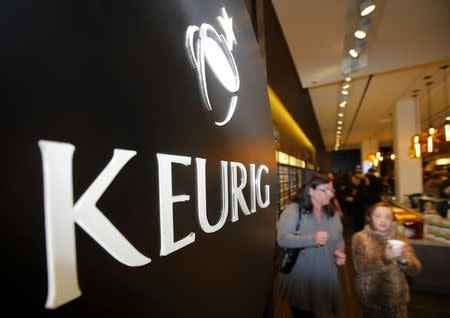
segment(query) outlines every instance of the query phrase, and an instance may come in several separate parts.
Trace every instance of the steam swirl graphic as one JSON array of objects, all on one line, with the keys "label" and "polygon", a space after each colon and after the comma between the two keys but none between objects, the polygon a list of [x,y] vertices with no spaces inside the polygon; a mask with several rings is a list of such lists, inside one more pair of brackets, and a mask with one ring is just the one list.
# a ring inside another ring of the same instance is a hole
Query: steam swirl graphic
[{"label": "steam swirl graphic", "polygon": [[238,92],[240,85],[239,75],[234,58],[232,54],[233,45],[237,43],[233,32],[232,23],[232,18],[228,17],[226,10],[222,8],[222,15],[217,18],[220,25],[224,33],[219,35],[211,25],[204,23],[199,27],[194,25],[189,26],[186,31],[186,40],[185,44],[190,62],[196,72],[203,104],[207,111],[211,111],[213,108],[209,99],[208,88],[205,70],[207,64],[215,76],[225,89],[233,94],[230,99],[227,113],[225,119],[219,122],[214,122],[218,126],[224,126],[231,120],[236,108],[238,97],[236,93]]}]

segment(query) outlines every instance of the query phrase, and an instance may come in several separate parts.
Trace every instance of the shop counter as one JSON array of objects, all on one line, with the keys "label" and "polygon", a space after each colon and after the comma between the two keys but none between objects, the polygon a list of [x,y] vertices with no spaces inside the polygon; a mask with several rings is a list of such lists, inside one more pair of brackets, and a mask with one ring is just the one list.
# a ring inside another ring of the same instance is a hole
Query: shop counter
[{"label": "shop counter", "polygon": [[[441,238],[439,240],[426,238],[417,237],[417,235],[413,235],[415,230],[406,229],[405,234],[411,234],[410,241],[415,251],[418,258],[422,264],[422,270],[420,274],[410,280],[411,289],[415,291],[419,291],[444,294],[450,294],[450,246],[449,241]],[[421,226],[423,229],[423,223],[424,215],[418,211],[397,203],[392,202],[394,213],[404,211],[408,214],[415,215],[422,220]],[[420,232],[420,236],[424,235],[422,231],[418,230]],[[425,228],[425,237],[426,235],[427,229]],[[412,228],[417,229],[418,227]]]},{"label": "shop counter", "polygon": [[422,270],[420,274],[411,280],[411,289],[417,291],[422,291],[435,293],[450,294],[450,246],[447,244],[427,239],[410,239],[411,243],[415,251],[418,258],[422,264]]}]

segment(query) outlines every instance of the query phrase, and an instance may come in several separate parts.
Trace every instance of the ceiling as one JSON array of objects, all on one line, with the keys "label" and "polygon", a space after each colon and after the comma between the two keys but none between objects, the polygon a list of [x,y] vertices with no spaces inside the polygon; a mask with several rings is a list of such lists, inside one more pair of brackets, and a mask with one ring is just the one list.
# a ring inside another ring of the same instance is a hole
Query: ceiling
[{"label": "ceiling", "polygon": [[[373,24],[367,35],[368,48],[361,56],[361,67],[348,75],[352,78],[344,114],[342,140],[339,149],[351,149],[360,148],[363,140],[377,139],[381,146],[392,145],[392,114],[395,103],[401,98],[412,97],[412,90],[419,89],[417,98],[420,104],[422,121],[443,121],[445,112],[449,116],[450,67],[444,70],[440,67],[450,64],[450,0],[374,0],[377,7],[371,15]],[[342,71],[343,57],[347,61],[351,60],[346,53],[351,39],[354,27],[359,18],[355,12],[357,0],[316,1],[308,0],[272,0],[277,15],[302,85],[309,90],[314,110],[318,121],[325,146],[328,151],[335,150],[338,105],[345,76]],[[429,87],[425,86],[428,81],[434,82]],[[424,77],[430,75],[431,79],[425,81]]]}]

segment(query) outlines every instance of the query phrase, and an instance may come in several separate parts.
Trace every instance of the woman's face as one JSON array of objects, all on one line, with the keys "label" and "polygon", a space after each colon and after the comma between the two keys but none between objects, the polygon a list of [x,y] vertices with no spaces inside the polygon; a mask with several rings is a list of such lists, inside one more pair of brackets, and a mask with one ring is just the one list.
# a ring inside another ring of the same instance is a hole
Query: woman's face
[{"label": "woman's face", "polygon": [[370,218],[370,222],[373,230],[380,233],[384,235],[390,234],[393,223],[393,214],[391,209],[387,207],[377,207],[372,213],[372,214]]},{"label": "woman's face", "polygon": [[313,204],[314,207],[321,207],[326,205],[330,203],[330,201],[334,198],[334,194],[335,190],[334,190],[332,182],[329,182],[329,183],[318,185],[315,189],[311,188],[310,191],[311,200]]}]

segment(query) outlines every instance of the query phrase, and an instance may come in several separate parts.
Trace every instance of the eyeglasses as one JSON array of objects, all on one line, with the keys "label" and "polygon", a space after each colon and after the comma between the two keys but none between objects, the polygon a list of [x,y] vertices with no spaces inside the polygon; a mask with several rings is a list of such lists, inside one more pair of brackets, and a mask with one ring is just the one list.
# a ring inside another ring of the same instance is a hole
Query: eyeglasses
[{"label": "eyeglasses", "polygon": [[316,190],[318,190],[324,193],[326,193],[330,195],[334,195],[335,194],[335,190],[333,189],[328,189],[316,188]]}]

